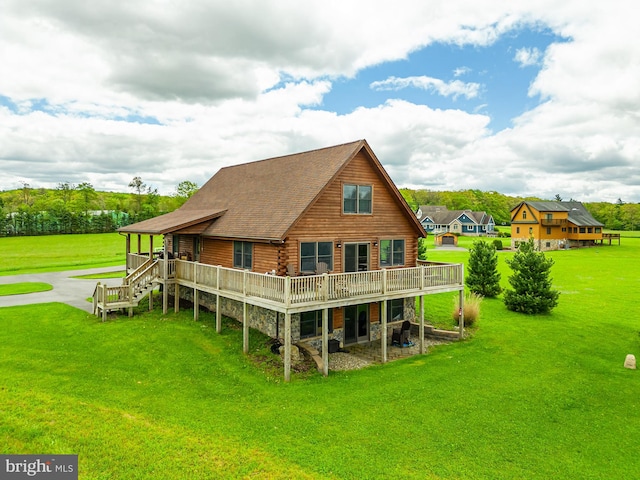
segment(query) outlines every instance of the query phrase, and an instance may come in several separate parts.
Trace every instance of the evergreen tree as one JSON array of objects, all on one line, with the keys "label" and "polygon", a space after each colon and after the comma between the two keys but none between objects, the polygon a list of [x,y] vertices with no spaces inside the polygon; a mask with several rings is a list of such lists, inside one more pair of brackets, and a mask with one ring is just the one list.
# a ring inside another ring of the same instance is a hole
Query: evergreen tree
[{"label": "evergreen tree", "polygon": [[497,270],[498,259],[495,246],[486,242],[481,240],[476,240],[473,244],[470,250],[470,254],[468,264],[468,274],[465,282],[471,292],[487,297],[495,297],[501,292],[500,281],[501,276]]},{"label": "evergreen tree", "polygon": [[505,291],[504,298],[504,303],[509,310],[528,314],[549,313],[558,303],[559,292],[551,289],[552,283],[549,274],[554,261],[545,257],[544,253],[535,250],[534,242],[531,237],[528,242],[521,244],[512,259],[506,261],[514,273],[509,278],[509,282],[513,289]]}]

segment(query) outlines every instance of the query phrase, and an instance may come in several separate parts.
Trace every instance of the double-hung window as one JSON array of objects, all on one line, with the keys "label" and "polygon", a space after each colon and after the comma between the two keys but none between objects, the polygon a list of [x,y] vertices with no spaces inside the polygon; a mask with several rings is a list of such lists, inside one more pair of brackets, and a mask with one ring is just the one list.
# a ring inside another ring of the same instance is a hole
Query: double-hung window
[{"label": "double-hung window", "polygon": [[319,263],[325,263],[329,271],[333,270],[333,242],[301,242],[300,247],[300,272],[315,272]]},{"label": "double-hung window", "polygon": [[372,214],[372,185],[363,185],[343,184],[343,213],[354,214]]},{"label": "double-hung window", "polygon": [[387,321],[390,322],[400,321],[404,319],[404,299],[400,298],[401,299],[389,300],[387,303]]},{"label": "double-hung window", "polygon": [[[314,311],[302,312],[300,315],[300,338],[305,338],[319,336],[322,334],[322,310],[318,310]],[[328,309],[328,332],[333,332],[332,309]]]},{"label": "double-hung window", "polygon": [[380,267],[400,266],[405,264],[405,241],[402,239],[395,239],[391,240],[380,240]]},{"label": "double-hung window", "polygon": [[252,254],[253,244],[249,242],[234,241],[233,248],[233,262],[234,268],[239,268],[251,270],[252,268]]}]

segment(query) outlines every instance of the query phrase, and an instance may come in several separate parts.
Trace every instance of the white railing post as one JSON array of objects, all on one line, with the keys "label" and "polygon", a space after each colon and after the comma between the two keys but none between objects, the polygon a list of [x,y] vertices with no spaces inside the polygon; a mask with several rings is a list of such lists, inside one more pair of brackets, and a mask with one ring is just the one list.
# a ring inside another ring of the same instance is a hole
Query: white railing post
[{"label": "white railing post", "polygon": [[284,290],[284,303],[287,308],[291,305],[291,277],[287,276],[285,277]]},{"label": "white railing post", "polygon": [[325,302],[328,301],[329,297],[329,277],[328,273],[323,273],[321,287],[322,288],[321,297]]},{"label": "white railing post", "polygon": [[381,290],[381,294],[386,294],[387,290],[387,269],[383,267],[382,272]]},{"label": "white railing post", "polygon": [[247,270],[243,270],[243,291],[242,289],[243,296],[245,296],[246,298],[247,292]]}]

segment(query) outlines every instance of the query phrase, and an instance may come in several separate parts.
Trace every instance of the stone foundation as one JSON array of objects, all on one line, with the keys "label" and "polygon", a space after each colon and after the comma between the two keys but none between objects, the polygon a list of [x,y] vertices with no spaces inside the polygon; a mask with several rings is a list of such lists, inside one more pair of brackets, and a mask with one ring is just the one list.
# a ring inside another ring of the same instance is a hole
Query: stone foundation
[{"label": "stone foundation", "polygon": [[[272,338],[282,339],[284,332],[284,314],[258,306],[247,304],[249,327],[257,330]],[[220,299],[221,315],[240,321],[243,317],[243,303],[241,302],[222,297]],[[216,312],[216,295],[200,291],[199,296],[199,305],[212,312]],[[404,320],[416,321],[415,297],[404,298]],[[292,343],[300,342],[300,314],[291,314],[291,325]],[[382,335],[381,323],[377,322],[370,322],[370,333],[369,337],[371,341],[381,339]],[[181,286],[179,292],[180,299],[193,303],[193,289]],[[329,335],[329,339],[334,339],[339,341],[343,347],[344,333],[342,328],[335,328]],[[322,349],[322,337],[315,337],[304,340],[318,350]],[[175,297],[175,285],[168,285],[168,295]]]}]

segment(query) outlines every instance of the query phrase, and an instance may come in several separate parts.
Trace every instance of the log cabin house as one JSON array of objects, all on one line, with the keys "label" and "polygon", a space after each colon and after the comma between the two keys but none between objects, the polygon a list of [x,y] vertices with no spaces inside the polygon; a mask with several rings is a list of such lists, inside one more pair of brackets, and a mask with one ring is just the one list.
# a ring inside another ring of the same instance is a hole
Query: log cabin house
[{"label": "log cabin house", "polygon": [[[118,292],[97,289],[95,301],[97,315],[116,308],[129,308],[157,284],[163,284],[163,311],[168,309],[168,297],[176,296],[193,302],[195,319],[201,306],[239,320],[243,325],[243,350],[248,351],[249,328],[255,328],[284,344],[284,377],[289,381],[292,343],[306,342],[322,353],[322,373],[328,374],[328,354],[332,347],[375,341],[381,341],[382,357],[385,362],[390,329],[408,319],[419,329],[420,352],[424,353],[424,294],[457,291],[463,301],[463,267],[459,264],[421,264],[418,260],[418,239],[426,236],[426,232],[365,140],[326,148],[222,168],[180,208],[173,212],[118,229],[126,238],[128,276]],[[154,240],[157,236],[162,239],[162,253],[154,255]],[[142,252],[141,235],[149,236],[149,252]],[[216,315],[218,332],[220,328],[220,315]]]}]

